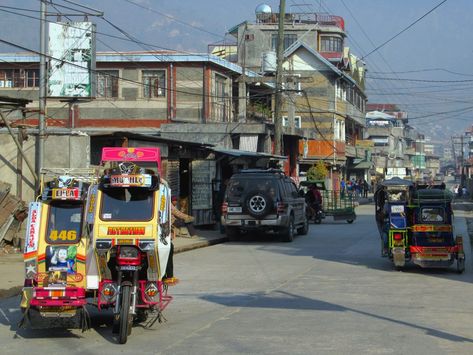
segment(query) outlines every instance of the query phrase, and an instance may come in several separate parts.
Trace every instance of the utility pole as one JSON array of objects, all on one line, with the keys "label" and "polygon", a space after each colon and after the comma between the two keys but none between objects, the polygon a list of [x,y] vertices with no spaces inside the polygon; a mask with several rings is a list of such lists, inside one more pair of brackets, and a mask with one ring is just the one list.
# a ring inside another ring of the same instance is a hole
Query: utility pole
[{"label": "utility pole", "polygon": [[276,81],[275,106],[275,115],[274,119],[275,127],[275,154],[281,155],[285,152],[282,151],[282,119],[281,115],[282,101],[282,74],[284,42],[284,29],[285,7],[285,0],[280,0],[279,11],[278,35],[277,46],[277,58]]},{"label": "utility pole", "polygon": [[[38,177],[44,164],[44,152],[45,130],[46,125],[45,124],[46,99],[47,93],[46,82],[47,84],[46,76],[47,78],[46,67],[46,13],[47,10],[46,5],[46,0],[41,0],[40,11],[40,72],[39,105],[39,133],[36,154],[36,174]],[[39,185],[35,187],[38,189]]]}]

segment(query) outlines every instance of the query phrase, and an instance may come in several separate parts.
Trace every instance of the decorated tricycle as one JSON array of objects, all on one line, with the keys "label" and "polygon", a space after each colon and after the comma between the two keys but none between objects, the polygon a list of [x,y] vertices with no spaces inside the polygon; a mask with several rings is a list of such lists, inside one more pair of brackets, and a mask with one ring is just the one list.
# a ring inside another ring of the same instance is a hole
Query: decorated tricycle
[{"label": "decorated tricycle", "polygon": [[24,314],[21,325],[29,325],[34,328],[49,328],[54,327],[71,328],[80,327],[85,330],[88,326],[88,318],[86,308],[86,291],[87,287],[86,270],[86,259],[87,239],[83,236],[84,212],[89,188],[96,178],[95,169],[66,169],[50,168],[41,170],[41,190],[37,202],[30,203],[24,252],[25,272],[25,279],[22,293],[21,308]]},{"label": "decorated tricycle", "polygon": [[91,245],[96,263],[91,263],[88,269],[89,290],[96,289],[97,295],[97,305],[99,310],[112,308],[114,315],[113,332],[118,334],[118,342],[124,344],[131,333],[133,322],[147,322],[144,326],[150,326],[160,319],[161,313],[171,301],[172,297],[168,295],[168,285],[165,280],[166,268],[171,249],[171,192],[166,182],[160,178],[161,161],[159,148],[102,148],[102,162],[105,167],[104,173],[91,191],[87,222],[91,238]]}]

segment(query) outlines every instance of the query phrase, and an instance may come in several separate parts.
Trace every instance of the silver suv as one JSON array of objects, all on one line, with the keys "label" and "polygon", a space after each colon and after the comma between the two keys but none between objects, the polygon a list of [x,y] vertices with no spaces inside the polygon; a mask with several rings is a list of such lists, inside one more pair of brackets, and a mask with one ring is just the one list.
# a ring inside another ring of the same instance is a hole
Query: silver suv
[{"label": "silver suv", "polygon": [[304,197],[301,197],[297,188],[293,181],[280,170],[272,169],[263,170],[257,169],[248,169],[235,174],[231,177],[227,186],[222,208],[222,224],[225,228],[227,236],[232,239],[238,237],[241,231],[273,231],[279,235],[283,241],[292,242],[296,231],[303,236],[308,233],[309,225],[306,216],[306,206]]}]

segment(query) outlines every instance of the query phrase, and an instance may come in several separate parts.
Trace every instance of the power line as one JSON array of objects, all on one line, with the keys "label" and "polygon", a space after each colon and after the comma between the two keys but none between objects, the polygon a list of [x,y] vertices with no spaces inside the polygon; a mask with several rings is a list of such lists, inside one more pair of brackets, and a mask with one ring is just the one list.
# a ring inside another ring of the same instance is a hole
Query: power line
[{"label": "power line", "polygon": [[375,48],[367,54],[360,59],[363,60],[367,57],[381,48],[390,42],[409,29],[413,26],[431,13],[446,2],[448,0],[443,0],[433,8],[419,18],[402,30],[389,39],[384,42]]}]

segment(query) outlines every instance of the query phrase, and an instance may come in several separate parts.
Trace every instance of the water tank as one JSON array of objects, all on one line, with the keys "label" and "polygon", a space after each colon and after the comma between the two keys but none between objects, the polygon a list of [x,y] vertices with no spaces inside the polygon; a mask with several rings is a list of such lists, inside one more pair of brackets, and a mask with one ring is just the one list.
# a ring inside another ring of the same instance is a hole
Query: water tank
[{"label": "water tank", "polygon": [[277,56],[275,51],[266,51],[268,52],[263,52],[262,57],[262,72],[265,73],[273,73],[276,71],[277,67]]},{"label": "water tank", "polygon": [[270,18],[272,14],[272,10],[270,6],[266,4],[261,4],[256,7],[255,12],[257,20],[264,22]]}]

